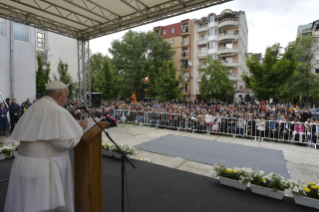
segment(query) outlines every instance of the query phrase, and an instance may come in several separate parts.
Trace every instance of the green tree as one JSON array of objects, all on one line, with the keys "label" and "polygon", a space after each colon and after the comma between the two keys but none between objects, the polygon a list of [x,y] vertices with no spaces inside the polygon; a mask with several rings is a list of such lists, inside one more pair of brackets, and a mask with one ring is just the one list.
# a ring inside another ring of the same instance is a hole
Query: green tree
[{"label": "green tree", "polygon": [[293,94],[299,96],[300,94],[305,97],[306,101],[306,106],[309,106],[309,101],[310,97],[318,98],[319,90],[319,78],[318,74],[310,72],[314,67],[319,64],[319,62],[313,59],[319,50],[319,42],[317,38],[308,34],[308,35],[297,40],[297,45],[296,52],[298,64],[294,73],[290,79],[288,87],[289,94]]},{"label": "green tree", "polygon": [[162,65],[165,60],[170,61],[175,52],[171,50],[170,44],[163,40],[162,36],[158,36],[153,32],[139,32],[129,31],[123,36],[122,41],[116,40],[112,42],[112,46],[108,51],[113,55],[112,62],[117,72],[123,79],[125,87],[122,94],[123,97],[130,97],[134,93],[136,93],[137,99],[143,99],[145,95],[145,85],[142,79],[150,75],[152,70],[155,70],[156,73]]},{"label": "green tree", "polygon": [[119,78],[116,72],[110,67],[109,62],[106,58],[105,60],[103,60],[102,68],[103,67],[101,72],[98,72],[98,75],[96,83],[97,85],[98,91],[102,92],[102,95],[103,99],[108,100],[112,100],[118,98],[123,87],[123,83],[121,78]]},{"label": "green tree", "polygon": [[73,97],[74,93],[72,92],[74,91],[76,86],[69,72],[68,71],[68,65],[67,63],[63,63],[61,59],[58,65],[58,66],[59,80],[55,74],[53,76],[56,81],[58,80],[62,82],[67,85],[67,86],[69,90],[69,96],[72,97]]},{"label": "green tree", "polygon": [[228,68],[222,64],[222,62],[217,60],[213,60],[211,56],[210,55],[200,64],[199,69],[204,71],[201,77],[201,82],[199,90],[202,97],[202,98],[207,99],[213,99],[226,100],[227,98],[227,94],[233,94],[235,90],[228,76]]},{"label": "green tree", "polygon": [[282,48],[279,43],[277,43],[266,49],[265,56],[262,63],[261,63],[254,54],[250,59],[246,54],[246,64],[249,70],[250,74],[244,73],[242,76],[243,81],[245,82],[245,86],[252,89],[255,97],[259,100],[268,100],[271,98],[278,98],[289,78],[293,74],[297,64],[296,55],[296,42],[291,42],[285,49],[284,53],[281,53]]},{"label": "green tree", "polygon": [[178,77],[176,77],[176,69],[174,66],[174,62],[172,61],[164,61],[161,69],[160,67],[158,73],[154,79],[154,84],[156,88],[157,93],[157,97],[159,101],[168,101],[174,99],[182,99],[183,95],[182,93],[183,89],[183,86],[181,85],[182,79],[183,71],[180,73]]},{"label": "green tree", "polygon": [[50,74],[51,69],[50,68],[50,63],[47,64],[46,70],[43,69],[43,59],[41,55],[37,51],[37,62],[38,68],[36,72],[36,95],[38,96],[45,93],[46,89],[46,84],[51,81],[49,76]]},{"label": "green tree", "polygon": [[[94,92],[99,92],[98,83],[98,75],[102,73],[103,68],[103,64],[105,60],[110,59],[106,56],[105,56],[101,53],[95,53],[97,54],[93,54],[90,58],[90,62],[91,80],[91,91]],[[87,75],[88,77],[88,74]]]}]

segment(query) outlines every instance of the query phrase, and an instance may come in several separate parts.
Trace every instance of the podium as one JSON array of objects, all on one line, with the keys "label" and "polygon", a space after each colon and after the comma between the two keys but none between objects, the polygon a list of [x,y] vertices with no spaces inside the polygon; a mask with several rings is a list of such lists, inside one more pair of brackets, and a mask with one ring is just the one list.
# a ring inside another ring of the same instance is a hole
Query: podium
[{"label": "podium", "polygon": [[[102,129],[97,125],[95,125],[90,129],[82,136],[81,140],[74,150],[75,182],[75,211],[80,212],[102,212],[102,151],[101,147],[102,143]],[[108,127],[110,123],[102,122],[98,123],[104,128]]]}]

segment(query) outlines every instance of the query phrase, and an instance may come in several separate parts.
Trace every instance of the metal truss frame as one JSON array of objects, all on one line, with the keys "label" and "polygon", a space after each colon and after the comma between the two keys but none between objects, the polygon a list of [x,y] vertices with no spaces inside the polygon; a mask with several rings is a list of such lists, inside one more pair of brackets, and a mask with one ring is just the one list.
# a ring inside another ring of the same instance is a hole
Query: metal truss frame
[{"label": "metal truss frame", "polygon": [[[62,20],[60,22],[54,21],[36,14],[9,5],[4,3],[0,2],[0,17],[11,20],[45,30],[60,34],[77,39],[84,40],[88,40],[125,30],[150,23],[209,7],[229,2],[234,0],[167,0],[166,2],[149,7],[146,0],[113,0],[122,3],[124,7],[128,7],[134,10],[135,12],[124,16],[120,16],[111,10],[97,3],[93,0],[80,0],[76,1],[70,0],[63,0],[63,2],[67,3],[83,11],[92,15],[90,17],[73,11],[49,0],[34,0],[32,5],[19,0],[10,0],[12,2],[25,6],[26,8],[46,13]],[[69,25],[77,25],[72,27]]]},{"label": "metal truss frame", "polygon": [[79,82],[78,86],[79,98],[80,102],[84,101],[84,106],[87,107],[91,105],[91,81],[90,60],[90,56],[89,41],[87,40],[79,40],[77,41],[78,51],[78,78]]}]

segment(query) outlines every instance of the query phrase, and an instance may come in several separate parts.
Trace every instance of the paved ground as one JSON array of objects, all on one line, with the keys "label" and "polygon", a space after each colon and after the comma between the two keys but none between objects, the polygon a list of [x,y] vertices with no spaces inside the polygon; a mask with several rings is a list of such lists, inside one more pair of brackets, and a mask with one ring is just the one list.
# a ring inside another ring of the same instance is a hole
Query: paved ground
[{"label": "paved ground", "polygon": [[[120,144],[136,145],[169,134],[198,138],[214,140],[224,142],[233,143],[271,149],[282,150],[284,154],[290,173],[291,179],[300,179],[303,183],[314,182],[312,181],[319,182],[319,150],[315,150],[314,148],[299,146],[292,144],[278,143],[267,141],[260,142],[248,139],[228,137],[228,136],[217,136],[200,133],[195,133],[165,129],[159,129],[151,127],[142,126],[138,126],[130,124],[119,124],[117,128],[112,128],[107,130],[113,139]],[[211,176],[213,172],[213,166],[196,162],[184,160],[184,159],[167,156],[142,150],[138,150],[138,155],[134,156],[135,158],[142,157],[151,159],[151,162],[165,166],[182,170],[206,176]],[[11,144],[14,140],[6,137],[5,142]],[[107,136],[103,135],[103,141],[108,142]]]},{"label": "paved ground", "polygon": [[[141,126],[137,126],[129,124],[119,124],[119,127],[108,129],[109,134],[114,140],[120,144],[124,144],[135,145],[152,140],[159,137],[169,134],[198,138],[207,139],[230,143],[233,143],[271,149],[282,150],[284,154],[290,173],[292,179],[300,179],[303,183],[314,182],[312,181],[319,182],[319,150],[315,150],[314,148],[299,146],[292,144],[269,142],[271,141],[264,141],[260,142],[248,139],[228,137],[228,136],[217,136],[198,133],[195,133],[165,129],[159,129],[151,127]],[[141,157],[150,158],[152,163],[154,163],[169,167],[191,172],[206,176],[211,176],[213,172],[213,166],[196,162],[184,160],[184,159],[167,156],[142,150],[138,150],[138,154],[134,157]],[[108,142],[108,140],[104,134],[103,141]]]}]

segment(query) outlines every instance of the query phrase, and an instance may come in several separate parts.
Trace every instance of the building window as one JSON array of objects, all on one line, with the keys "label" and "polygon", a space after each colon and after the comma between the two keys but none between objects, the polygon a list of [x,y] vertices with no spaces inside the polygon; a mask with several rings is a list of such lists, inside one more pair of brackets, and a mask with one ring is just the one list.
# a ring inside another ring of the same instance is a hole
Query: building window
[{"label": "building window", "polygon": [[187,93],[188,91],[188,84],[184,84],[184,92]]},{"label": "building window", "polygon": [[214,16],[210,16],[210,20],[211,24],[213,22],[215,22],[215,20]]},{"label": "building window", "polygon": [[175,33],[175,28],[172,28],[171,30],[171,34]]},{"label": "building window", "polygon": [[183,45],[188,45],[188,39],[189,38],[185,37],[183,39]]},{"label": "building window", "polygon": [[233,59],[232,57],[226,57],[222,59],[224,60],[223,61],[227,63],[232,63]]},{"label": "building window", "polygon": [[318,24],[315,29],[315,31],[319,31],[319,24]]},{"label": "building window", "polygon": [[205,47],[201,47],[201,53],[206,53],[207,52],[207,48]]},{"label": "building window", "polygon": [[0,34],[1,36],[5,36],[5,20],[1,18],[0,19]]},{"label": "building window", "polygon": [[182,24],[182,31],[183,33],[187,33],[188,31],[188,24],[184,24],[183,26]]},{"label": "building window", "polygon": [[218,57],[217,54],[211,54],[211,58],[214,60],[217,60]]},{"label": "building window", "polygon": [[15,23],[14,21],[13,26],[14,39],[20,41],[29,43],[29,26],[18,23]]},{"label": "building window", "polygon": [[37,35],[37,47],[40,48],[44,49],[45,47],[45,37],[44,33],[42,33],[38,32]]},{"label": "building window", "polygon": [[173,45],[174,43],[174,39],[172,39],[174,38],[170,39],[170,44]]},{"label": "building window", "polygon": [[232,76],[232,70],[229,70],[228,75],[228,76]]},{"label": "building window", "polygon": [[166,35],[166,30],[163,30],[163,35]]},{"label": "building window", "polygon": [[233,48],[233,44],[231,43],[226,43],[228,44],[223,44],[223,49],[232,49]]},{"label": "building window", "polygon": [[315,56],[315,60],[319,60],[319,54],[318,54],[316,55]]},{"label": "building window", "polygon": [[210,41],[209,44],[209,49],[217,48],[217,42],[213,41]]},{"label": "building window", "polygon": [[48,60],[47,56],[47,52],[43,51],[38,51],[39,55],[42,57],[42,61],[44,65],[46,65],[48,61],[46,60]]},{"label": "building window", "polygon": [[315,73],[318,74],[319,73],[319,69],[317,69],[319,68],[315,69]]}]

